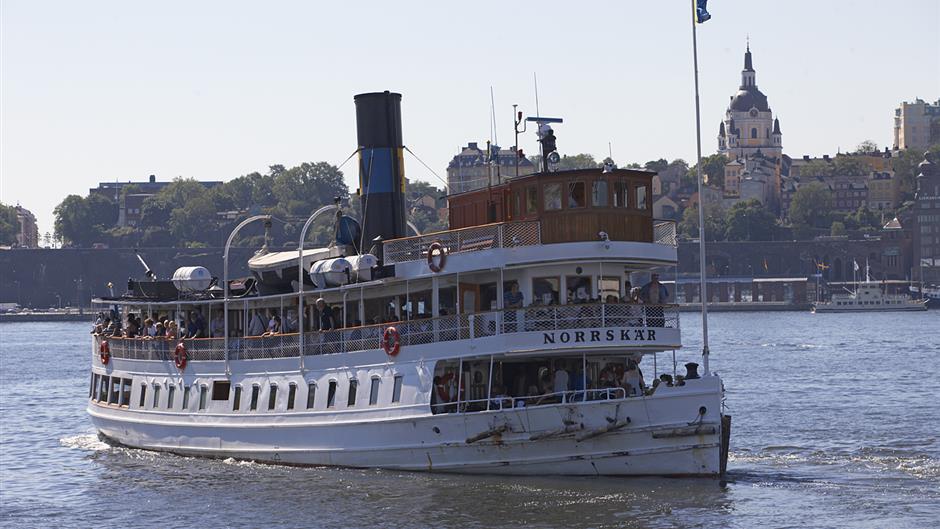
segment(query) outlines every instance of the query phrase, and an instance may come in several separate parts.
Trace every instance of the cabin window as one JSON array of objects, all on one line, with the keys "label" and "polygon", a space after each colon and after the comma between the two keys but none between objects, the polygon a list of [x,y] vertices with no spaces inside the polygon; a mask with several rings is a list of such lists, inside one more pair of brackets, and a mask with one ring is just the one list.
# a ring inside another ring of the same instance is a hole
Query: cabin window
[{"label": "cabin window", "polygon": [[557,304],[559,299],[560,281],[559,277],[543,277],[541,278],[533,278],[532,282],[533,300],[533,304],[539,304],[544,305]]},{"label": "cabin window", "polygon": [[140,389],[140,394],[138,407],[143,408],[145,404],[146,396],[146,391],[147,387],[146,384],[141,384]]},{"label": "cabin window", "polygon": [[526,197],[525,201],[526,205],[526,214],[529,215],[536,214],[538,210],[537,186],[527,186],[526,189]]},{"label": "cabin window", "polygon": [[129,406],[131,398],[132,382],[131,379],[122,379],[121,396],[120,406],[130,407]]},{"label": "cabin window", "polygon": [[189,410],[190,392],[191,390],[189,386],[184,386],[182,406],[182,410]]},{"label": "cabin window", "polygon": [[521,218],[521,194],[519,191],[515,191],[512,196],[512,218],[515,219]]},{"label": "cabin window", "polygon": [[337,383],[334,379],[329,382],[328,394],[327,407],[330,408],[334,407],[335,403],[335,399],[337,386]]},{"label": "cabin window", "polygon": [[647,185],[640,185],[635,188],[636,205],[636,209],[642,210],[646,210],[648,208],[647,199]]},{"label": "cabin window", "polygon": [[174,405],[174,401],[176,386],[171,384],[168,388],[167,396],[168,400],[167,401],[167,409],[173,409]]},{"label": "cabin window", "polygon": [[403,382],[403,375],[395,375],[394,380],[392,396],[392,402],[395,403],[400,402]]},{"label": "cabin window", "polygon": [[377,404],[380,381],[379,377],[374,377],[371,381],[371,387],[370,392],[369,405],[375,405]]},{"label": "cabin window", "polygon": [[316,383],[308,383],[308,391],[306,405],[306,409],[312,409],[315,403]]},{"label": "cabin window", "polygon": [[224,400],[228,400],[230,392],[231,386],[230,381],[213,381],[212,394],[212,400],[217,401]]},{"label": "cabin window", "polygon": [[568,208],[580,208],[586,206],[586,201],[585,182],[570,182],[568,185]]},{"label": "cabin window", "polygon": [[357,393],[358,381],[354,379],[349,381],[349,389],[347,402],[347,406],[355,406]]},{"label": "cabin window", "polygon": [[624,208],[628,207],[628,202],[627,195],[628,185],[622,180],[613,181],[613,207],[618,208]]},{"label": "cabin window", "polygon": [[99,382],[99,375],[95,373],[92,373],[91,378],[91,385],[89,391],[89,398],[94,400],[95,396],[96,387]]},{"label": "cabin window", "polygon": [[559,210],[562,208],[561,185],[560,183],[554,183],[550,184],[545,184],[543,187],[544,210],[548,211],[551,210]]},{"label": "cabin window", "polygon": [[109,397],[108,404],[118,404],[120,398],[121,378],[117,377],[112,377]]},{"label": "cabin window", "polygon": [[595,207],[607,207],[608,203],[608,184],[606,180],[598,180],[593,182],[592,187],[592,205]]},{"label": "cabin window", "polygon": [[240,408],[240,404],[242,389],[240,385],[236,385],[234,390],[233,405],[233,411],[238,411]]},{"label": "cabin window", "polygon": [[289,383],[289,391],[287,403],[287,410],[293,410],[295,406],[295,402],[297,385],[293,383]]},{"label": "cabin window", "polygon": [[106,375],[101,375],[101,383],[99,387],[98,396],[98,400],[101,401],[107,402],[108,394],[108,386],[110,377]]},{"label": "cabin window", "polygon": [[260,387],[257,385],[253,385],[252,390],[250,404],[250,410],[252,411],[257,410],[258,400],[259,399]]},{"label": "cabin window", "polygon": [[268,410],[274,410],[276,406],[276,399],[278,387],[276,384],[270,384],[269,389]]},{"label": "cabin window", "polygon": [[[606,302],[617,302],[620,298],[620,279],[615,276],[604,276],[599,281],[598,288],[600,299]],[[607,299],[612,296],[613,299]],[[624,293],[627,295],[630,293]]]},{"label": "cabin window", "polygon": [[153,384],[153,397],[152,408],[158,408],[160,399],[161,388],[159,384]]},{"label": "cabin window", "polygon": [[591,278],[584,276],[566,276],[567,292],[567,303],[585,303],[591,301],[592,297],[592,291]]},{"label": "cabin window", "polygon": [[208,387],[205,385],[201,385],[199,389],[199,410],[205,410],[206,408],[208,397]]}]

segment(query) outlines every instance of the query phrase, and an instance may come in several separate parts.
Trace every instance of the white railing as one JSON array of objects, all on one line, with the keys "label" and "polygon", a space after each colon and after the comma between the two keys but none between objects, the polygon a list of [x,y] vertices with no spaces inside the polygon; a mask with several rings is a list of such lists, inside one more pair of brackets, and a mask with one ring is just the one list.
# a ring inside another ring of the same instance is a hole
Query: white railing
[{"label": "white railing", "polygon": [[[382,348],[382,338],[387,328],[393,327],[398,331],[401,347],[520,333],[585,329],[626,328],[642,329],[679,328],[679,305],[652,305],[621,303],[594,303],[584,304],[533,306],[465,315],[454,315],[342,329],[322,332],[316,331],[306,333],[304,340],[304,355],[334,354]],[[174,340],[96,336],[94,354],[98,355],[101,339],[107,339],[112,357],[142,360],[171,360],[178,343],[184,343],[188,360],[225,360],[224,340],[220,338]],[[229,360],[244,360],[299,357],[299,333],[268,336],[229,338]]]},{"label": "white railing", "polygon": [[660,220],[654,220],[653,229],[653,243],[676,247],[677,247],[677,225],[675,221],[669,220]]},{"label": "white railing", "polygon": [[392,240],[383,244],[383,254],[386,264],[392,264],[425,259],[430,245],[434,242],[440,242],[446,254],[477,251],[498,248],[508,248],[541,244],[540,222],[536,221],[524,221],[493,224],[439,232],[420,236]]},{"label": "white railing", "polygon": [[573,390],[521,397],[515,397],[504,395],[481,399],[463,400],[448,402],[437,402],[431,405],[432,413],[458,413],[528,407],[546,404],[582,402],[586,401],[623,399],[627,398],[626,389],[619,387],[580,390]]}]

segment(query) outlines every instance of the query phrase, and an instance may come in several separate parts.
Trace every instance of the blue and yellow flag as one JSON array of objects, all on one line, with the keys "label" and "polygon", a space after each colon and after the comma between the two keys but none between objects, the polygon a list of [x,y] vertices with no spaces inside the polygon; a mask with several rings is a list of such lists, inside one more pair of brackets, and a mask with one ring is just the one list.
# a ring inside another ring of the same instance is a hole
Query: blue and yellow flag
[{"label": "blue and yellow flag", "polygon": [[696,21],[699,23],[703,23],[709,20],[711,17],[706,8],[707,0],[697,0],[696,17]]}]

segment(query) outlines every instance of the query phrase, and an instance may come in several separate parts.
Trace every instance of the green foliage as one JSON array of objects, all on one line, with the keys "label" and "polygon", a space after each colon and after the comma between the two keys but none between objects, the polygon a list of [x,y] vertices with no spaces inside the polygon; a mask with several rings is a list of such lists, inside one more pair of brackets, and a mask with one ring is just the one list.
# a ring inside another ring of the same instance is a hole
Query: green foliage
[{"label": "green foliage", "polygon": [[794,228],[805,234],[811,228],[830,228],[831,193],[827,187],[815,182],[800,187],[793,196],[789,211],[789,218]]},{"label": "green foliage", "polygon": [[669,166],[669,162],[666,160],[661,158],[661,159],[649,161],[644,165],[644,168],[649,171],[660,173],[664,171]]},{"label": "green foliage", "polygon": [[856,153],[867,154],[877,154],[879,151],[878,145],[874,141],[870,140],[865,140],[860,143],[856,148]]},{"label": "green foliage", "polygon": [[568,170],[579,169],[596,168],[600,166],[591,154],[582,153],[573,156],[563,155],[556,167],[557,170]]},{"label": "green foliage", "polygon": [[727,211],[726,218],[725,239],[731,241],[773,241],[776,227],[776,217],[763,205],[756,198],[746,201],[740,201],[736,203]]},{"label": "green foliage", "polygon": [[19,223],[17,219],[17,213],[15,207],[6,205],[0,203],[0,245],[13,245],[17,241],[16,237],[19,232]]},{"label": "green foliage", "polygon": [[[924,159],[924,151],[913,149],[908,149],[899,152],[898,156],[892,158],[891,168],[895,173],[895,177],[899,179],[899,186],[902,196],[902,200],[912,200],[915,190],[916,176],[918,172],[917,167]],[[935,160],[940,153],[940,144],[935,144],[928,147],[927,152],[931,153]]]},{"label": "green foliage", "polygon": [[838,156],[833,163],[834,167],[833,172],[834,176],[859,176],[869,174],[873,169],[869,162],[861,158],[850,156]]},{"label": "green foliage", "polygon": [[880,228],[882,225],[880,216],[865,206],[864,205],[859,207],[857,211],[846,215],[843,219],[844,224],[848,228],[857,230],[865,228]]},{"label": "green foliage", "polygon": [[91,193],[86,199],[76,195],[68,195],[54,210],[56,236],[75,246],[89,246],[104,239],[106,231],[114,226],[117,219],[118,209],[116,204],[109,198],[97,193]]},{"label": "green foliage", "polygon": [[[723,187],[724,175],[724,167],[728,160],[723,154],[713,154],[706,157],[702,158],[701,163],[702,171],[706,184],[715,187]],[[697,179],[696,167],[694,165],[689,167],[682,185],[696,185]]]},{"label": "green foliage", "polygon": [[842,236],[846,235],[846,227],[844,223],[839,221],[835,221],[831,224],[830,231],[830,236]]},{"label": "green foliage", "polygon": [[[714,207],[707,207],[705,211],[705,236],[708,241],[724,240],[724,236],[727,229],[727,225],[724,213],[720,208]],[[689,238],[699,238],[698,205],[685,209],[681,220],[679,226],[680,233]]]}]

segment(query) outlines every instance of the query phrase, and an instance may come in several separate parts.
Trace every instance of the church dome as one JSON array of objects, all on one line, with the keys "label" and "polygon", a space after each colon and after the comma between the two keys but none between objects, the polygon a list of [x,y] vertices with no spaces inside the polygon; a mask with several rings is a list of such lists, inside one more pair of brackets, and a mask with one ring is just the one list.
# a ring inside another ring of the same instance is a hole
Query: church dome
[{"label": "church dome", "polygon": [[769,111],[769,107],[766,96],[754,86],[749,88],[739,90],[736,95],[732,98],[730,105],[730,110],[734,111],[747,112],[752,108],[756,108],[760,111],[764,112]]}]

